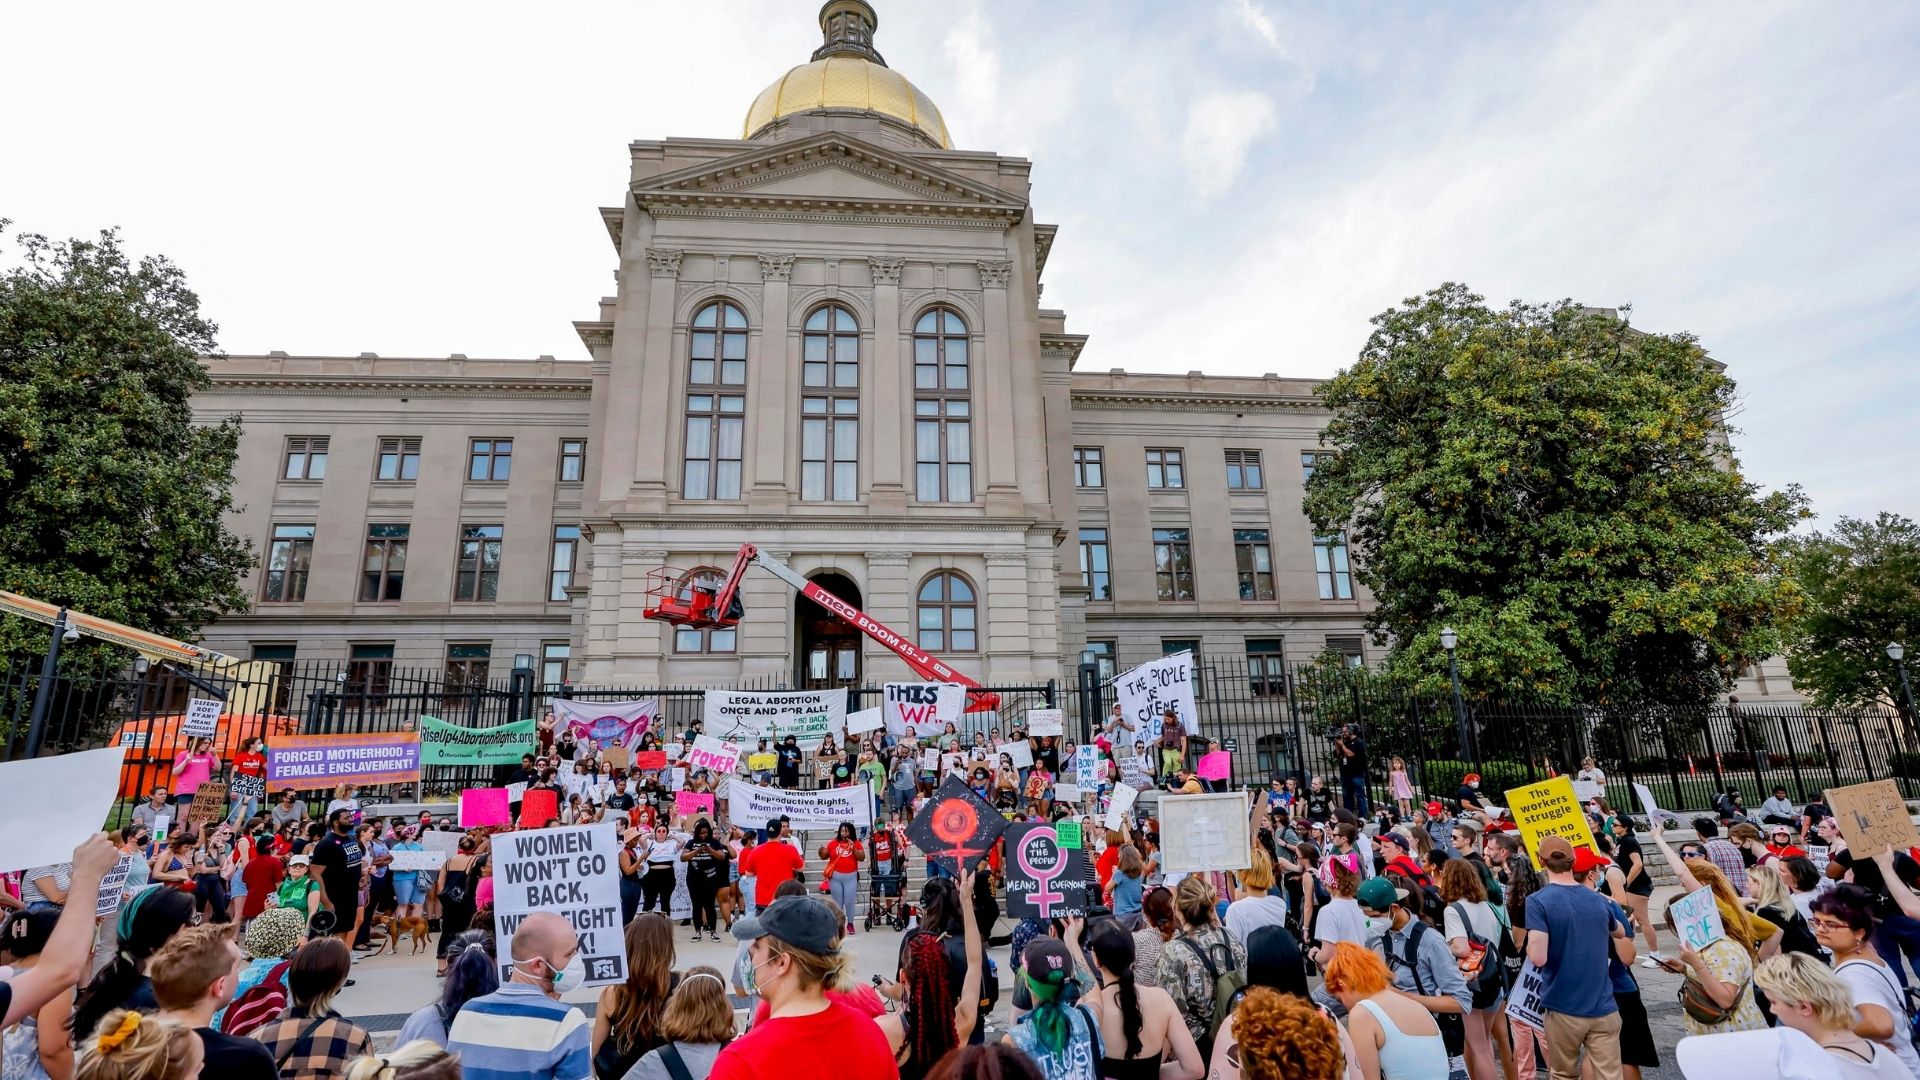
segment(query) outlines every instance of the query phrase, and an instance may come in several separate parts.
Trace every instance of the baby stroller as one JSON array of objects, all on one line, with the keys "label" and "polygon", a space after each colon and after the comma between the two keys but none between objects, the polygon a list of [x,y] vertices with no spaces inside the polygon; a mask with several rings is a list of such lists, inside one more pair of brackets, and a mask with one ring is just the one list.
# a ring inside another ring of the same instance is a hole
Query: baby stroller
[{"label": "baby stroller", "polygon": [[871,932],[876,925],[884,925],[902,931],[908,927],[911,916],[911,909],[904,897],[906,874],[902,873],[876,874],[871,875],[872,886],[865,922],[866,931]]}]

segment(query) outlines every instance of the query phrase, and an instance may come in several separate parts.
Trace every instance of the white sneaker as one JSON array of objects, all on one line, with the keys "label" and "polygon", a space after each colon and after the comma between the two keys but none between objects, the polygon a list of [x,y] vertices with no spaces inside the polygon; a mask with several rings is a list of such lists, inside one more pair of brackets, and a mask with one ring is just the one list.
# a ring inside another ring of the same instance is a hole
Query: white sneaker
[{"label": "white sneaker", "polygon": [[1641,967],[1649,969],[1663,970],[1660,964],[1650,957],[1642,959]]}]

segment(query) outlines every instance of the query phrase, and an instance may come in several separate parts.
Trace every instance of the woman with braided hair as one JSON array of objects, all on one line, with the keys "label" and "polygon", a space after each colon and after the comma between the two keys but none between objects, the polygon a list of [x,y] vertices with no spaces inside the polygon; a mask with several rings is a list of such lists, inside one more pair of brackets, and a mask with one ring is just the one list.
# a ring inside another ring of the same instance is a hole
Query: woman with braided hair
[{"label": "woman with braided hair", "polygon": [[77,1044],[92,1033],[110,1011],[117,1009],[156,1010],[158,1006],[145,971],[148,960],[182,928],[199,923],[194,894],[155,885],[140,891],[122,905],[116,921],[117,948],[111,960],[95,974],[75,999],[72,1027]]},{"label": "woman with braided hair", "polygon": [[1046,1080],[1098,1080],[1105,1055],[1100,1021],[1089,1007],[1077,1001],[1078,984],[1074,981],[1074,960],[1066,942],[1058,938],[1044,937],[1031,941],[1023,952],[1020,975],[1033,1003],[1033,1009],[1020,1017],[1002,1040],[1027,1054],[1039,1067]]},{"label": "woman with braided hair", "polygon": [[[1109,917],[1095,920],[1087,929],[1085,947],[1103,977],[1097,997],[1101,1038],[1106,1051],[1099,1064],[1100,1074],[1110,1080],[1199,1080],[1204,1068],[1198,1049],[1167,992],[1156,985],[1136,985],[1134,939],[1117,920]],[[1163,1071],[1161,1061],[1171,1056],[1178,1069]],[[1122,1048],[1123,1054],[1115,1056],[1113,1050]]]},{"label": "woman with braided hair", "polygon": [[959,1008],[961,989],[953,974],[942,939],[933,933],[911,935],[904,943],[899,989],[904,1008],[876,1019],[895,1052],[902,1080],[919,1080],[943,1055],[964,1042],[951,1019]]},{"label": "woman with braided hair", "polygon": [[116,1009],[103,1016],[98,1032],[78,1037],[74,1080],[193,1080],[199,1075],[204,1059],[203,1043],[193,1029],[176,1020],[155,1018],[136,1011]]}]

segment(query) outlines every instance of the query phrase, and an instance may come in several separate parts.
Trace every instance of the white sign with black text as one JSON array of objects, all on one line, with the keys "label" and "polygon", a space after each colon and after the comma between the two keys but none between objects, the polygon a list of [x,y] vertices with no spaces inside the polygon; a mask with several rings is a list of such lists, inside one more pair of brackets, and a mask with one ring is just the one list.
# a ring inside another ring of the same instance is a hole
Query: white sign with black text
[{"label": "white sign with black text", "polygon": [[1188,735],[1199,734],[1199,724],[1195,695],[1192,652],[1179,652],[1135,667],[1117,677],[1114,682],[1124,717],[1135,726],[1144,742],[1158,738],[1164,712],[1174,709]]},{"label": "white sign with black text", "polygon": [[213,738],[217,732],[218,720],[221,714],[223,702],[217,699],[190,698],[187,707],[181,729],[183,735],[189,738]]},{"label": "white sign with black text", "polygon": [[527,830],[500,834],[494,838],[495,930],[503,960],[503,982],[508,976],[506,957],[514,930],[527,915],[548,911],[566,918],[578,935],[586,973],[583,986],[613,985],[626,981],[627,971],[619,882],[619,841],[614,823],[605,822],[594,825]]}]

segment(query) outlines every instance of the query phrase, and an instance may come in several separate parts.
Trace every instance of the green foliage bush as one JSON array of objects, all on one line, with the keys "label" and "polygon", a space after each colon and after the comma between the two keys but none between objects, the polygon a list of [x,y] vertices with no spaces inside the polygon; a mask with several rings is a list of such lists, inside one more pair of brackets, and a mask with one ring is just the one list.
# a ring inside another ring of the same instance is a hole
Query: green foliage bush
[{"label": "green foliage bush", "polygon": [[[1494,796],[1496,801],[1500,801],[1499,794],[1507,790],[1545,777],[1522,762],[1502,760],[1486,761],[1478,770],[1481,776],[1481,790]],[[1465,774],[1475,770],[1470,762],[1443,759],[1424,761],[1422,769],[1424,790],[1432,797],[1451,798],[1460,786]]]}]

